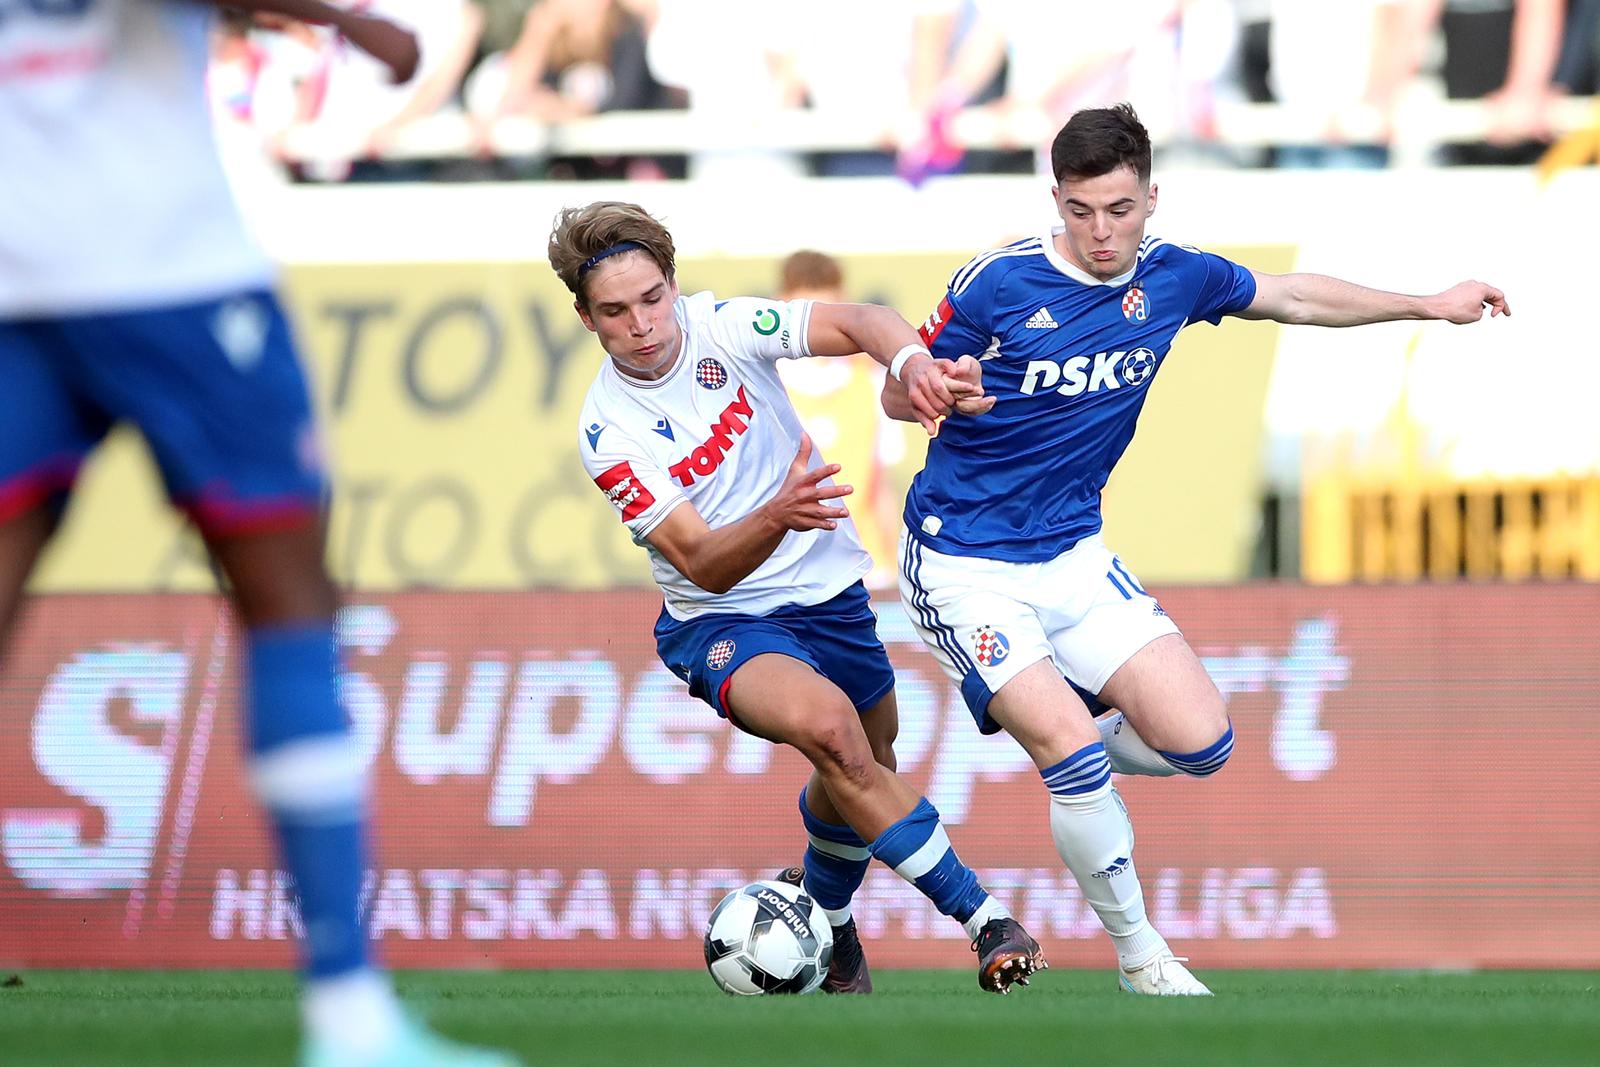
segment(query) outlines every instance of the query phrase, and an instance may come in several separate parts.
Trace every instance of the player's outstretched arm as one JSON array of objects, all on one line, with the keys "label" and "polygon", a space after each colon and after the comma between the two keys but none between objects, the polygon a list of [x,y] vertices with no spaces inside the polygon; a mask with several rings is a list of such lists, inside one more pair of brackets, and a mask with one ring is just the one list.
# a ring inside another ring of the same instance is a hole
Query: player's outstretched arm
[{"label": "player's outstretched arm", "polygon": [[252,13],[256,12],[278,14],[303,22],[331,26],[348,41],[385,65],[396,84],[406,83],[415,74],[420,58],[419,46],[415,35],[410,31],[382,17],[363,14],[357,10],[338,7],[320,0],[200,0],[208,5]]},{"label": "player's outstretched arm", "polygon": [[854,492],[850,485],[819,485],[841,469],[834,463],[807,470],[813,446],[808,435],[802,435],[799,449],[777,494],[747,516],[723,527],[711,529],[691,503],[679,504],[646,538],[686,579],[708,592],[719,595],[728,592],[769,558],[790,530],[836,529],[839,520],[848,517],[848,510],[835,501]]},{"label": "player's outstretched arm", "polygon": [[[996,397],[984,394],[982,384],[982,364],[971,356],[963,356],[956,362],[937,358],[934,365],[944,377],[947,387],[956,398],[954,412],[967,415],[980,415],[990,410],[996,402]],[[920,421],[912,405],[905,385],[891,376],[886,376],[880,398],[883,409],[890,418],[907,422]]]},{"label": "player's outstretched arm", "polygon": [[864,352],[889,369],[891,378],[897,378],[904,384],[914,416],[931,436],[935,431],[938,419],[953,410],[957,399],[950,391],[944,375],[937,373],[931,356],[917,331],[892,309],[878,305],[862,304],[832,304],[819,302],[813,305],[808,325],[807,348],[813,356],[848,355]]},{"label": "player's outstretched arm", "polygon": [[1275,275],[1252,271],[1258,291],[1248,307],[1234,314],[1245,319],[1266,319],[1284,323],[1341,327],[1398,320],[1443,320],[1458,324],[1477,322],[1487,307],[1490,316],[1511,314],[1503,292],[1482,282],[1466,281],[1442,292],[1425,296],[1404,295],[1366,288],[1344,280],[1317,274],[1295,274]]}]

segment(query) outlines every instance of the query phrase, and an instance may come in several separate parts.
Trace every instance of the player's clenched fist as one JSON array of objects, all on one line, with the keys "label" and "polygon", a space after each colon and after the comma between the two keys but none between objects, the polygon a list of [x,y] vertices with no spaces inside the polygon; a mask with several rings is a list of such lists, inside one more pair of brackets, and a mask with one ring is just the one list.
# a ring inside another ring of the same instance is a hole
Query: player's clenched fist
[{"label": "player's clenched fist", "polygon": [[906,390],[914,415],[931,437],[935,434],[938,420],[954,409],[956,400],[952,394],[946,377],[933,358],[925,353],[918,353],[907,360],[901,369],[899,377]]},{"label": "player's clenched fist", "polygon": [[779,490],[763,507],[773,520],[791,530],[836,529],[838,519],[848,518],[848,511],[843,507],[828,501],[851,494],[854,487],[847,485],[821,486],[819,482],[839,472],[841,468],[836,464],[827,464],[812,470],[807,470],[812,450],[809,434],[803,434],[798,451]]},{"label": "player's clenched fist", "polygon": [[988,412],[996,402],[996,397],[984,394],[982,383],[982,364],[972,356],[966,355],[954,362],[943,360],[936,361],[945,379],[947,387],[955,399],[954,411],[967,415],[978,415]]}]

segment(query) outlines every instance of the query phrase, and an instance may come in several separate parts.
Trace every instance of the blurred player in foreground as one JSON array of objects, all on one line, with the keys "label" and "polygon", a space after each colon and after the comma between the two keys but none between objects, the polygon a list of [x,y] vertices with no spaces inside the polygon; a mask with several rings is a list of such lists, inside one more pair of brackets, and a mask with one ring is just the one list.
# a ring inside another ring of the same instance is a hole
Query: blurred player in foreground
[{"label": "blurred player in foreground", "polygon": [[803,881],[835,926],[836,952],[827,989],[866,993],[871,984],[850,913],[850,900],[872,858],[882,860],[965,928],[979,954],[979,985],[1003,994],[1042,964],[1038,946],[957,857],[934,807],[895,773],[891,743],[897,728],[894,678],[862,580],[871,564],[840,501],[853,489],[830,482],[839,467],[823,463],[797,420],[773,364],[784,357],[868,355],[904,374],[909,411],[931,431],[937,419],[957,408],[979,413],[989,402],[930,358],[914,330],[897,314],[879,306],[679,295],[672,235],[637,205],[601,201],[559,215],[548,246],[551,265],[575,297],[576,312],[607,354],[583,406],[578,443],[584,466],[649,557],[665,601],[655,632],[659,657],[697,696],[744,731],[800,750],[816,769],[799,802],[810,841]]},{"label": "blurred player in foreground", "polygon": [[[1401,319],[1441,319],[1462,324],[1509,311],[1502,292],[1470,280],[1431,297],[1402,296],[1312,274],[1266,275],[1195,249],[1143,236],[1156,202],[1148,134],[1128,105],[1075,113],[1052,143],[1053,195],[1063,226],[976,257],[960,269],[921,333],[936,358],[979,355],[994,409],[982,418],[949,420],[935,439],[906,499],[900,557],[902,594],[919,634],[963,695],[982,732],[1008,731],[1031,755],[1050,795],[1050,825],[1058,852],[1115,943],[1123,989],[1146,995],[1209,995],[1149,922],[1132,857],[1134,831],[1110,774],[1211,775],[1223,766],[1235,743],[1224,700],[1170,618],[1101,539],[1100,492],[1130,440],[1150,383],[1183,326],[1228,316],[1340,327]],[[901,383],[886,380],[883,405],[896,418],[912,416]]]},{"label": "blurred player in foreground", "polygon": [[153,453],[171,499],[193,519],[223,575],[245,634],[245,711],[252,785],[269,814],[282,860],[295,881],[304,928],[304,1064],[312,1067],[511,1067],[513,1058],[447,1044],[403,1015],[388,979],[372,962],[357,899],[365,868],[366,780],[337,691],[336,594],[323,563],[325,478],[305,382],[273,285],[275,273],[246,236],[214,149],[204,81],[214,5],[329,24],[405,82],[419,62],[413,34],[387,21],[309,0],[232,0],[203,3],[160,0],[21,0],[0,16],[0,403],[0,631],[10,631],[29,571],[57,525],[82,461],[117,421],[137,426]]}]

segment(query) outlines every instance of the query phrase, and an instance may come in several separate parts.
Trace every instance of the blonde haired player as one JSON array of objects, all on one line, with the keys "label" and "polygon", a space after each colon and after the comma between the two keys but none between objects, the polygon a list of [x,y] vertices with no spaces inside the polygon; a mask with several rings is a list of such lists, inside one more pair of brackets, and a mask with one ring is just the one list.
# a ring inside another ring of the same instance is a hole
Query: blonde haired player
[{"label": "blonde haired player", "polygon": [[773,365],[778,359],[868,353],[905,384],[910,409],[929,430],[948,412],[987,410],[987,400],[930,358],[915,331],[894,311],[876,306],[680,295],[671,233],[638,205],[602,201],[560,214],[549,241],[549,262],[575,297],[574,309],[607,353],[583,406],[577,442],[584,467],[649,558],[665,602],[654,631],[661,660],[700,699],[749,733],[797,748],[815,767],[799,805],[812,844],[805,856],[804,884],[836,928],[832,990],[864,993],[871,988],[848,907],[872,857],[883,861],[965,928],[979,954],[979,986],[1003,994],[1043,964],[1038,945],[959,859],[933,806],[893,771],[894,679],[861,578],[871,566],[841,502],[852,487],[831,482],[839,467],[822,462],[797,420]]}]

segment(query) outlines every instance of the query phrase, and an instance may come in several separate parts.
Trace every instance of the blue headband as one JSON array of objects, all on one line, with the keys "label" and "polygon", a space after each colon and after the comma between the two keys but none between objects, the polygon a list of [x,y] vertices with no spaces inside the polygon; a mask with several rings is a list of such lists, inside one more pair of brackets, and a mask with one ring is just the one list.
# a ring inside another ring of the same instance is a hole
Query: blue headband
[{"label": "blue headband", "polygon": [[592,270],[603,260],[610,256],[620,253],[633,250],[643,250],[643,245],[634,241],[623,241],[606,248],[585,260],[578,270],[577,274],[580,279]]}]

